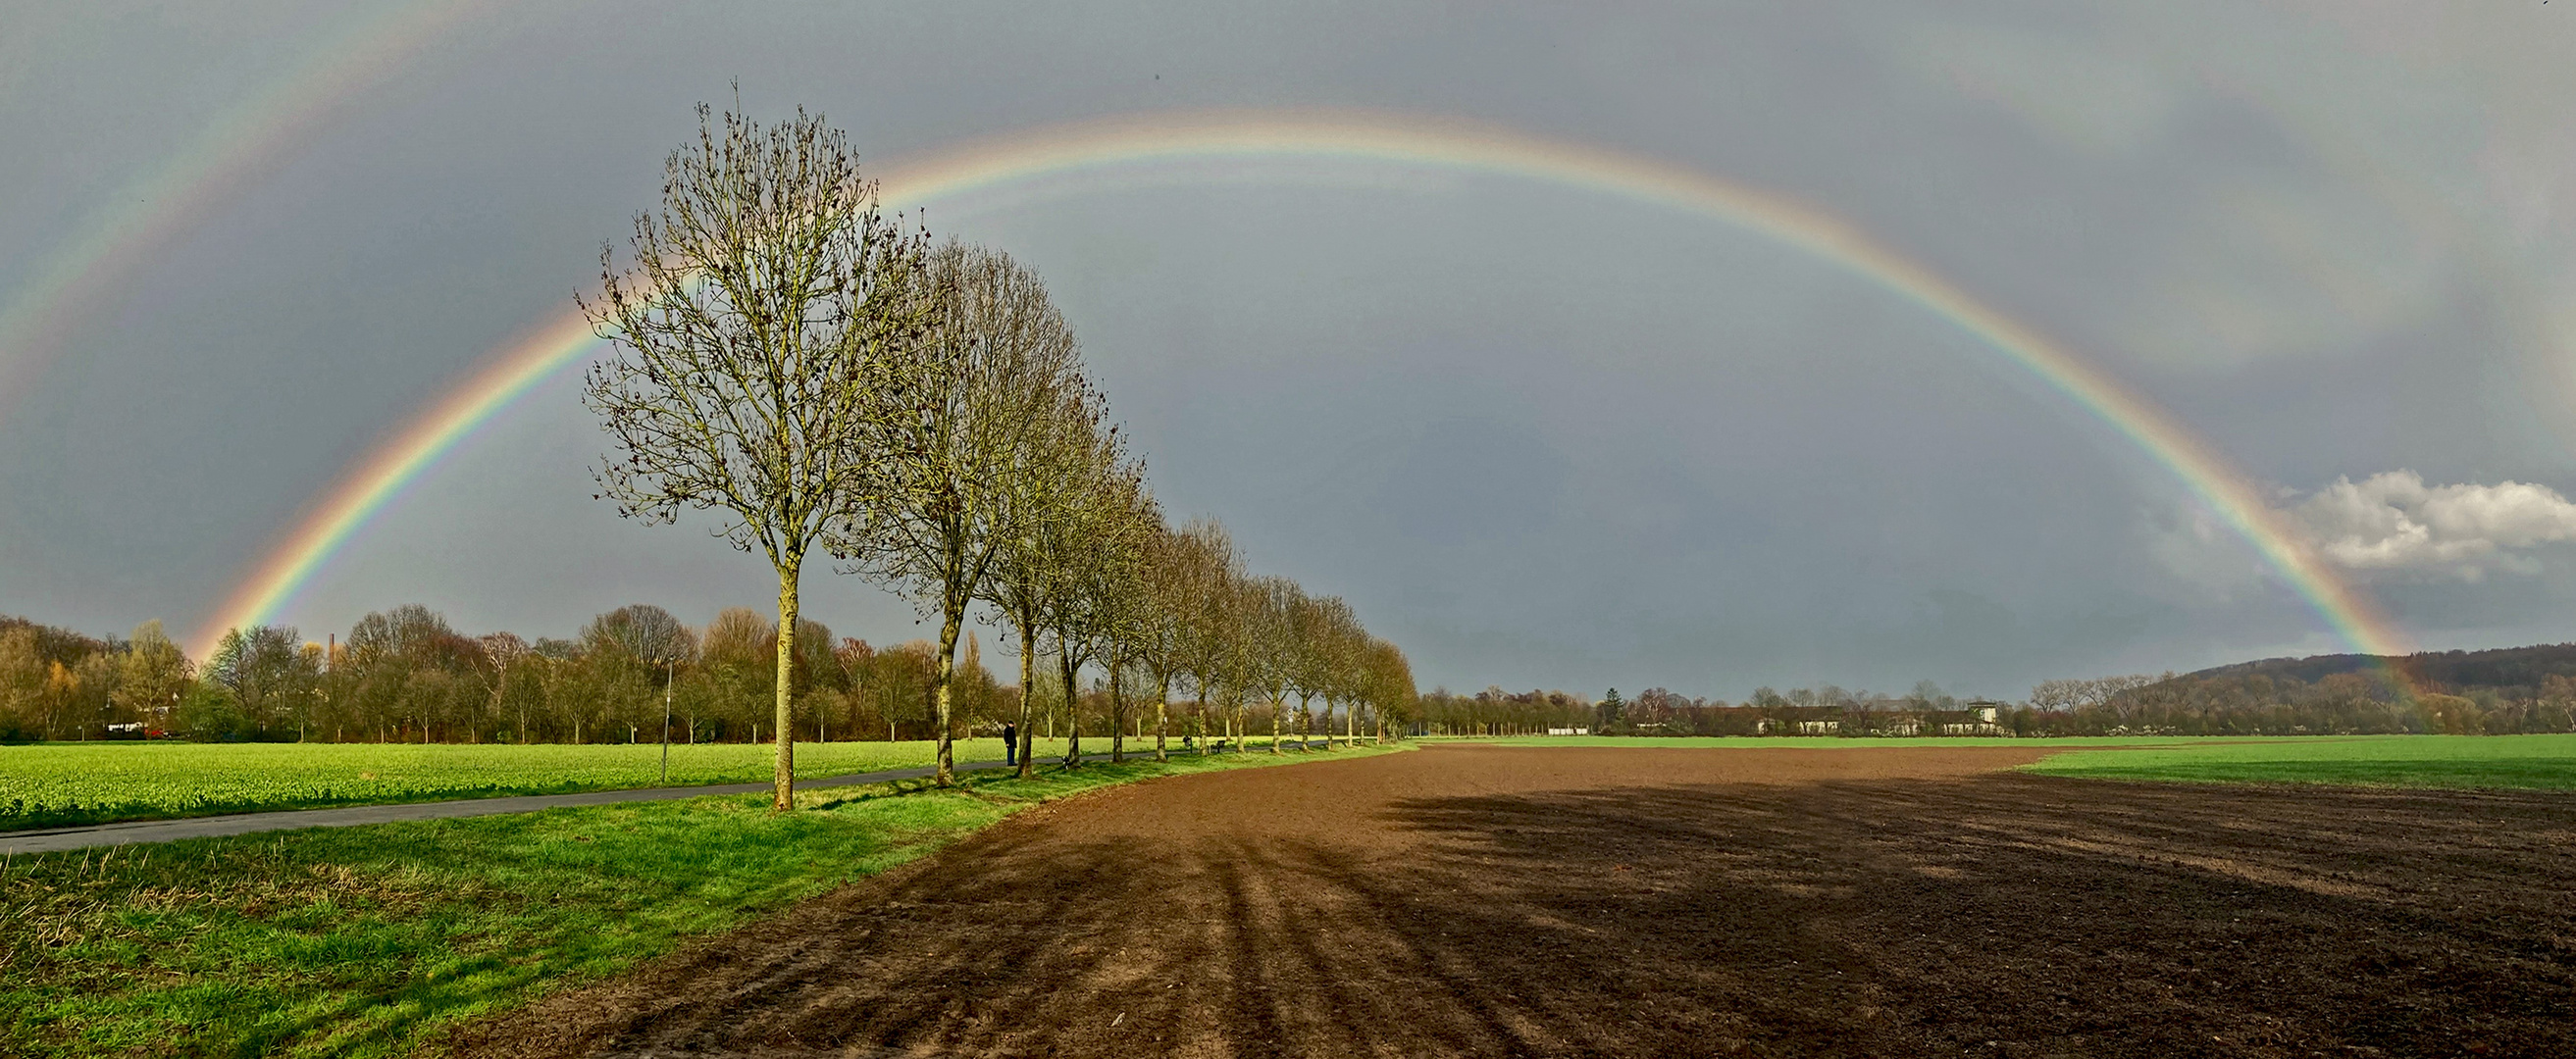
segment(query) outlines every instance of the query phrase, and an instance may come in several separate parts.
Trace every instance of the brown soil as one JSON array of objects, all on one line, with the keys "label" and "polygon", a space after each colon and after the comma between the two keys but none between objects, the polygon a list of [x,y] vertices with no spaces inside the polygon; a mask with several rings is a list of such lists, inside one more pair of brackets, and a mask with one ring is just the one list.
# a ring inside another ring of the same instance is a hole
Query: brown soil
[{"label": "brown soil", "polygon": [[2576,799],[2566,795],[2129,785],[1995,772],[2040,755],[2023,749],[1698,750],[1441,747],[1410,753],[1153,781],[1030,811],[945,853],[609,982],[464,1031],[448,1043],[469,1054],[678,1056],[2181,1055],[2576,1055]]}]

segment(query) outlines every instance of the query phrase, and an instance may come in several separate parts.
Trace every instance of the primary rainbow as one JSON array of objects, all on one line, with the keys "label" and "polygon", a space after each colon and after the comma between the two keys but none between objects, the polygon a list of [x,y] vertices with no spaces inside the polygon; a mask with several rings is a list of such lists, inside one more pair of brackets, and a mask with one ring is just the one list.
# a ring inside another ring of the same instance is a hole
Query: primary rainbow
[{"label": "primary rainbow", "polygon": [[[1785,197],[1644,157],[1486,126],[1357,113],[1237,112],[1176,115],[1047,127],[936,152],[892,171],[882,181],[885,201],[901,208],[1038,178],[1172,161],[1285,157],[1367,160],[1546,181],[1687,212],[1762,234],[1850,270],[1953,323],[2095,416],[2163,465],[2263,556],[2342,638],[2366,655],[2402,655],[2405,641],[2368,600],[2345,585],[2283,524],[2257,491],[2208,445],[2160,409],[2047,339],[1842,220]],[[269,623],[303,585],[383,507],[474,430],[539,382],[585,359],[599,344],[586,319],[569,311],[488,357],[483,368],[345,474],[239,586],[199,631],[201,649],[227,629]]]}]

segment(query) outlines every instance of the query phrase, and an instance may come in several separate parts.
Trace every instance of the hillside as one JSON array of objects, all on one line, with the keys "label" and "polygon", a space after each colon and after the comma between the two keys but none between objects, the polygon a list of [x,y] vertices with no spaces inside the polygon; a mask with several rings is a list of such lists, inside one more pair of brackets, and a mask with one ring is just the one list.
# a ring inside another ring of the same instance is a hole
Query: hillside
[{"label": "hillside", "polygon": [[2188,673],[2189,678],[2236,678],[2259,675],[2311,684],[2329,675],[2372,670],[2391,661],[2418,686],[2458,692],[2476,688],[2508,688],[2537,689],[2549,675],[2576,678],[2576,644],[2553,644],[2471,651],[2423,652],[2391,659],[2384,656],[2343,654],[2257,660]]}]

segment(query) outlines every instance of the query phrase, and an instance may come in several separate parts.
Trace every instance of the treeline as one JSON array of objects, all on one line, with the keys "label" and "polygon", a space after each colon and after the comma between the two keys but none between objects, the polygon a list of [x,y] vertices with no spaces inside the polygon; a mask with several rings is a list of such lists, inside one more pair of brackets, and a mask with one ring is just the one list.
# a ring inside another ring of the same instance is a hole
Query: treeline
[{"label": "treeline", "polygon": [[2477,688],[2493,689],[2509,698],[2537,698],[2548,676],[2576,677],[2576,644],[2549,644],[2472,651],[2458,650],[2391,656],[2342,654],[2256,660],[2186,674],[2194,678],[2261,676],[2313,685],[2328,676],[2345,673],[2372,674],[2395,670],[2410,687],[2437,689],[2460,695]]},{"label": "treeline", "polygon": [[1439,687],[1421,697],[1422,734],[1501,736],[1580,732],[1588,734],[1642,736],[1884,736],[2005,734],[2002,704],[1958,700],[1927,680],[1903,696],[1848,690],[1831,684],[1782,692],[1765,686],[1740,703],[1687,696],[1658,687],[1625,698],[1614,688],[1599,700],[1561,691],[1508,692],[1498,688],[1463,696]]},{"label": "treeline", "polygon": [[[423,606],[406,606],[368,615],[328,644],[305,641],[296,629],[265,626],[231,631],[202,663],[185,657],[153,621],[124,641],[98,640],[16,619],[0,621],[0,738],[61,740],[176,736],[204,740],[419,742],[620,742],[658,738],[666,699],[676,720],[675,742],[754,738],[768,706],[775,627],[750,610],[727,609],[701,629],[684,625],[660,607],[639,604],[600,615],[571,637],[526,639],[509,631],[469,636]],[[834,642],[828,629],[807,621],[809,651],[795,671],[799,702],[817,726],[869,724],[885,739],[902,720],[913,719],[928,648],[915,644],[881,650],[855,639]],[[993,695],[988,674],[977,688]]]},{"label": "treeline", "polygon": [[[462,633],[436,612],[414,604],[364,616],[346,635],[306,642],[296,629],[264,626],[228,633],[208,660],[193,662],[151,621],[123,639],[93,637],[12,617],[0,617],[0,741],[184,738],[205,741],[620,743],[659,741],[668,715],[671,742],[755,742],[771,734],[776,625],[754,610],[729,607],[703,626],[687,626],[661,607],[635,604],[599,615],[568,638]],[[1243,610],[1206,641],[1216,657],[1186,659],[1163,684],[1151,670],[1132,665],[1117,684],[1138,694],[1113,696],[1105,674],[1067,699],[1057,658],[1038,659],[1036,692],[1025,714],[1043,736],[1144,734],[1157,714],[1144,695],[1181,689],[1194,698],[1161,704],[1159,718],[1175,731],[1201,738],[1256,731],[1331,734],[1338,715],[1343,737],[1410,719],[1410,684],[1400,656],[1334,620],[1339,601],[1306,599],[1291,586],[1245,577],[1228,594]],[[807,619],[791,676],[793,737],[818,741],[926,739],[937,736],[934,646],[924,639],[879,647]],[[1021,690],[996,680],[972,635],[951,674],[953,735],[993,734],[1023,717]],[[1357,670],[1343,676],[1341,652],[1355,646]],[[1222,543],[1213,527],[1199,527],[1199,541]]]},{"label": "treeline", "polygon": [[2353,671],[2327,671],[2312,682],[2264,671],[2230,668],[2203,674],[2119,677],[2096,680],[2046,682],[2037,687],[2019,725],[2031,735],[2173,735],[2432,734],[2496,735],[2576,731],[2576,677],[2542,672],[2532,684],[2461,686],[2415,680],[2387,667]]},{"label": "treeline", "polygon": [[[1560,691],[1507,692],[1495,687],[1468,696],[1437,688],[1422,697],[1418,730],[1426,734],[1508,736],[1582,730],[1591,734],[1691,736],[2027,736],[2430,734],[2495,735],[2576,731],[2576,675],[2553,671],[2576,660],[2576,649],[2549,647],[2411,657],[2412,666],[2319,664],[2315,659],[2231,666],[2192,674],[2139,675],[2044,681],[2022,702],[1959,700],[1927,680],[1902,696],[1847,690],[1831,685],[1780,692],[1765,686],[1741,702],[1688,697],[1658,687],[1625,699],[1614,689],[1598,701]],[[2424,679],[2426,673],[2530,679],[2528,683],[2461,686]],[[2301,667],[2321,675],[2310,681],[2286,675]]]}]

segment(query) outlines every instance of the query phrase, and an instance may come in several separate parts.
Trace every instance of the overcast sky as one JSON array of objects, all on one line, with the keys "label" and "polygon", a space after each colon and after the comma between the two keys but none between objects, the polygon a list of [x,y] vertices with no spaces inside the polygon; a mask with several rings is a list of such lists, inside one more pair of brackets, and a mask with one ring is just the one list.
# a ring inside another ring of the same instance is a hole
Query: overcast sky
[{"label": "overcast sky", "polygon": [[[760,118],[819,109],[888,168],[966,140],[1061,122],[1223,108],[1345,108],[1494,125],[1644,156],[1795,196],[1898,248],[2168,410],[2262,487],[2313,547],[2426,647],[2576,640],[2576,196],[2576,10],[2514,3],[1412,4],[342,4],[0,3],[0,472],[0,611],[105,634],[153,617],[190,633],[336,477],[513,335],[563,312],[633,213],[653,204],[662,157],[694,132],[691,105],[740,98]],[[1739,698],[1762,683],[2020,695],[2036,680],[2341,650],[2344,643],[2158,461],[1942,319],[1847,270],[1747,230],[1556,184],[1379,163],[1290,159],[1122,169],[940,202],[932,229],[1005,248],[1047,277],[1171,512],[1225,521],[1255,566],[1350,600],[1369,627],[1407,649],[1422,685],[1645,689]],[[568,377],[538,388],[423,479],[329,566],[283,616],[315,640],[380,607],[420,601],[468,630],[563,636],[599,610],[654,601],[692,622],[773,599],[765,566],[692,529],[622,524],[587,477],[605,444]],[[852,578],[811,571],[806,605],[838,633],[883,642],[918,637],[908,605]],[[139,217],[153,234],[102,293],[55,298],[48,277]]]}]

